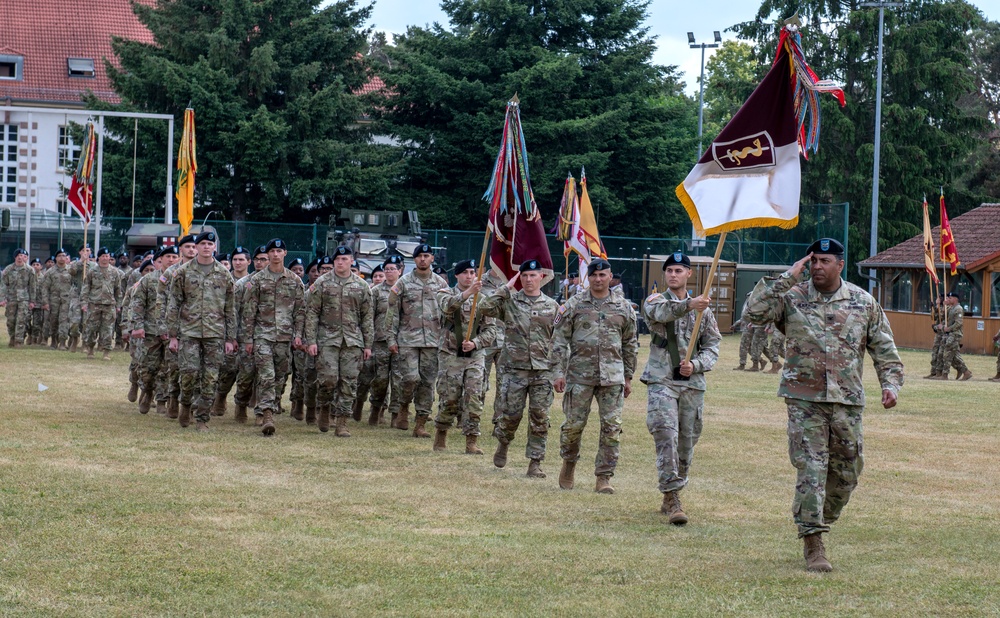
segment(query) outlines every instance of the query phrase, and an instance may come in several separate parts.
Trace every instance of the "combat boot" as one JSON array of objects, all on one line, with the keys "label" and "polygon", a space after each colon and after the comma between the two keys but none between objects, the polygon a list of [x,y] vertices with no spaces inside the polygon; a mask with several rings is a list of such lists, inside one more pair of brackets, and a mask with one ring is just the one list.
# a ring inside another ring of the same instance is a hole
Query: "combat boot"
[{"label": "combat boot", "polygon": [[94,350],[93,346],[88,346],[87,349],[87,353],[86,357],[89,361],[89,359],[94,359],[95,357]]},{"label": "combat boot", "polygon": [[379,411],[378,424],[381,425],[387,425],[388,423],[385,417],[388,406],[387,404],[383,404],[383,405]]},{"label": "combat boot", "polygon": [[425,425],[428,417],[419,416],[415,418],[415,427],[413,431],[413,437],[420,438],[430,438],[431,436],[425,429]]},{"label": "combat boot", "polygon": [[335,420],[335,437],[352,437],[349,431],[347,425],[348,417],[344,416],[338,416]]},{"label": "combat boot", "polygon": [[993,382],[1000,382],[1000,371],[998,371],[996,375],[996,376],[993,377],[988,379],[988,381]]},{"label": "combat boot", "polygon": [[446,451],[446,441],[447,431],[445,430],[437,429],[434,436],[433,451]]},{"label": "combat boot", "polygon": [[776,374],[782,369],[783,365],[781,362],[775,361],[773,362],[772,363],[772,368],[767,373]]},{"label": "combat boot", "polygon": [[483,455],[484,453],[482,449],[477,446],[478,436],[474,435],[466,435],[466,454]]},{"label": "combat boot", "polygon": [[55,337],[53,337],[50,344],[50,349],[55,350],[57,350],[61,349],[61,345]]},{"label": "combat boot", "polygon": [[263,435],[270,436],[275,433],[275,426],[272,411],[269,409],[265,409],[262,416],[262,422],[261,426]]},{"label": "combat boot", "polygon": [[167,414],[169,419],[177,419],[179,416],[178,406],[178,402],[177,398],[173,396],[169,398]]},{"label": "combat boot", "polygon": [[937,377],[937,372],[936,370],[932,370],[929,374],[923,377],[923,379],[933,379],[936,375]]},{"label": "combat boot", "polygon": [[318,427],[321,432],[328,432],[330,425],[330,404],[319,405]]},{"label": "combat boot", "polygon": [[507,464],[507,454],[509,445],[508,443],[498,442],[497,448],[494,455],[493,460],[495,467],[502,468]]},{"label": "combat boot", "polygon": [[190,405],[180,404],[179,423],[181,427],[185,428],[189,426],[191,421],[191,409]]},{"label": "combat boot", "polygon": [[372,407],[367,421],[369,426],[377,426],[379,423],[380,411],[373,406]]},{"label": "combat boot", "polygon": [[110,361],[111,359],[110,352],[106,350],[105,350],[102,355],[102,360],[105,361]]},{"label": "combat boot", "polygon": [[761,370],[759,361],[753,361],[751,369],[747,369],[748,372],[757,372]]},{"label": "combat boot", "polygon": [[733,370],[738,371],[743,371],[747,368],[746,367],[745,363],[740,363],[737,367],[733,368]]},{"label": "combat boot", "polygon": [[303,420],[303,404],[302,400],[293,400],[291,408],[290,415],[294,420],[301,421]]},{"label": "combat boot", "polygon": [[574,475],[576,462],[572,461],[564,460],[562,466],[559,476],[559,488],[566,490],[572,490],[574,487]]},{"label": "combat boot", "polygon": [[688,518],[682,509],[681,503],[679,497],[679,493],[675,491],[664,492],[660,511],[668,516],[668,522],[673,525],[683,525],[689,522]]},{"label": "combat boot", "polygon": [[156,401],[156,414],[161,415],[166,415],[167,411],[167,406],[165,401]]},{"label": "combat boot", "polygon": [[595,492],[605,494],[612,494],[616,491],[614,489],[610,484],[610,475],[601,475],[596,478]]},{"label": "combat boot", "polygon": [[138,398],[139,384],[134,382],[130,384],[130,388],[127,395],[127,400],[132,403],[136,402]]},{"label": "combat boot", "polygon": [[312,425],[316,424],[316,409],[315,405],[307,405],[305,415],[305,421],[307,425]]},{"label": "combat boot", "polygon": [[409,429],[409,406],[408,404],[400,408],[399,412],[393,422],[393,427],[404,431]]},{"label": "combat boot", "polygon": [[72,337],[71,339],[69,352],[74,353],[77,351],[78,341],[78,337]]},{"label": "combat boot", "polygon": [[540,466],[541,460],[537,459],[531,459],[526,473],[526,476],[530,478],[546,478],[546,474],[542,471]]},{"label": "combat boot", "polygon": [[935,380],[942,380],[946,381],[949,380],[949,375],[946,371],[945,373],[941,373],[930,379]]},{"label": "combat boot", "polygon": [[264,422],[263,417],[263,413],[257,414],[255,410],[255,426],[258,427],[263,427]]},{"label": "combat boot", "polygon": [[139,413],[144,415],[148,414],[151,404],[153,394],[152,391],[147,391],[143,390],[141,396],[139,399]]},{"label": "combat boot", "polygon": [[971,379],[972,377],[972,373],[970,370],[966,369],[961,375],[962,376],[956,379],[963,381],[967,381]]},{"label": "combat boot", "polygon": [[221,417],[224,416],[227,408],[227,404],[226,397],[219,393],[217,393],[215,397],[211,411],[211,416]]},{"label": "combat boot", "polygon": [[818,572],[829,572],[833,570],[832,566],[825,556],[825,548],[821,538],[821,533],[816,533],[803,537],[804,545],[804,555],[807,571]]},{"label": "combat boot", "polygon": [[352,417],[354,421],[360,422],[362,417],[364,402],[363,400],[356,398],[352,406]]},{"label": "combat boot", "polygon": [[248,419],[247,414],[247,407],[243,405],[236,404],[235,413],[235,421],[242,424],[247,422]]},{"label": "combat boot", "polygon": [[207,432],[208,430],[208,426],[206,422],[202,421],[197,421],[196,424],[196,430],[199,432]]}]

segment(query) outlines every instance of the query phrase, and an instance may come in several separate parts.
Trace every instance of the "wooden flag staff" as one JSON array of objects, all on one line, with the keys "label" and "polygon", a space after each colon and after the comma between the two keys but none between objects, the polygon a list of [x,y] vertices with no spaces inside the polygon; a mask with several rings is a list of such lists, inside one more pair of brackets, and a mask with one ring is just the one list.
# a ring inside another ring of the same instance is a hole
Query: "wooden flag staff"
[{"label": "wooden flag staff", "polygon": [[[485,236],[477,276],[477,281],[481,281],[483,276],[487,253],[490,245],[490,240],[491,230],[488,224]],[[473,327],[474,326],[478,300],[480,293],[478,290],[473,297],[470,313],[470,318],[465,338],[465,342],[471,340]]]},{"label": "wooden flag staff", "polygon": [[[709,297],[715,274],[724,244],[726,236],[725,230],[720,235],[716,251],[705,284],[702,296]],[[684,362],[690,362],[694,351],[696,347],[696,343],[700,330],[704,315],[704,311],[698,311],[695,323],[685,356]]]}]

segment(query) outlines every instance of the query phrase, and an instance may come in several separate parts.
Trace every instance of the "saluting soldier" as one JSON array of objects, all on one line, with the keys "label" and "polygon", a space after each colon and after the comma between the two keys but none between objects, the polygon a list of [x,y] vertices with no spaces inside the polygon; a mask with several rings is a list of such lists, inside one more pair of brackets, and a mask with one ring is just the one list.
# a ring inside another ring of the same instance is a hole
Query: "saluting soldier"
[{"label": "saluting soldier", "polygon": [[355,398],[358,377],[363,362],[371,358],[374,330],[370,288],[364,280],[350,271],[353,257],[350,247],[342,245],[335,250],[333,256],[333,271],[322,276],[310,288],[306,317],[305,336],[308,354],[315,357],[318,386],[317,402],[319,409],[318,425],[321,432],[328,432],[331,413],[335,418],[335,436],[340,437],[351,437],[346,424]]},{"label": "saluting soldier", "polygon": [[256,420],[264,435],[269,436],[275,433],[274,415],[278,412],[282,388],[290,372],[291,352],[292,346],[301,346],[304,315],[304,292],[302,280],[283,265],[288,248],[282,240],[276,238],[268,242],[265,248],[268,259],[267,267],[253,274],[247,286],[242,310],[244,325],[240,334],[245,353],[252,354],[257,375],[256,384],[260,412]]},{"label": "saluting soldier", "polygon": [[101,247],[97,252],[98,265],[94,268],[88,268],[81,293],[81,310],[87,314],[87,334],[85,342],[88,358],[94,358],[94,347],[99,345],[103,352],[102,360],[110,360],[110,353],[113,348],[116,319],[122,303],[121,272],[111,264],[112,258],[110,251],[105,247]]},{"label": "saluting soldier", "polygon": [[46,273],[45,280],[42,287],[41,301],[49,312],[49,324],[48,328],[51,338],[51,349],[68,349],[69,330],[70,326],[69,315],[71,295],[72,277],[68,266],[69,260],[67,252],[61,248],[55,254],[56,265]]},{"label": "saluting soldier", "polygon": [[176,269],[171,280],[167,321],[170,338],[169,349],[177,353],[181,387],[179,423],[183,427],[189,426],[193,414],[198,431],[207,431],[219,370],[225,352],[231,352],[236,345],[236,319],[234,285],[230,273],[215,260],[216,234],[208,230],[195,238],[196,257]]},{"label": "saluting soldier", "polygon": [[17,248],[14,253],[14,263],[6,268],[0,278],[0,307],[6,307],[6,320],[9,339],[9,347],[16,348],[23,344],[30,329],[31,311],[35,308],[37,289],[37,278],[34,269],[28,265],[28,252],[21,248]]},{"label": "saluting soldier", "polygon": [[558,484],[564,489],[573,489],[575,465],[579,458],[580,443],[589,415],[592,403],[596,398],[600,420],[600,443],[595,462],[596,492],[606,494],[615,493],[610,481],[617,467],[624,400],[631,394],[638,347],[635,314],[630,302],[621,295],[613,292],[611,264],[604,258],[594,258],[586,267],[589,287],[571,298],[566,304],[560,307],[554,321],[556,357],[554,387],[557,392],[564,393],[563,406],[565,421],[561,427],[560,452],[563,463]]},{"label": "saluting soldier", "polygon": [[[493,318],[478,318],[472,314],[473,297],[482,290],[482,281],[477,281],[476,260],[463,260],[455,265],[456,286],[438,291],[437,298],[443,319],[441,341],[439,348],[439,372],[437,380],[438,414],[435,423],[436,430],[433,451],[445,451],[447,431],[458,421],[466,438],[466,454],[484,454],[477,444],[480,433],[480,419],[483,407],[482,396],[485,349],[493,344],[499,329]],[[472,339],[466,339],[471,319]]]},{"label": "saluting soldier", "polygon": [[[389,336],[386,326],[386,318],[391,290],[401,276],[404,266],[404,259],[396,254],[386,258],[382,265],[385,280],[372,288],[372,296],[374,323],[374,336],[372,364],[374,373],[371,385],[369,425],[385,424],[384,416],[391,377],[394,373],[395,356],[389,351]],[[392,420],[396,419],[398,413],[392,412]]]},{"label": "saluting soldier", "polygon": [[[544,459],[549,422],[548,412],[553,402],[553,329],[558,303],[541,291],[544,276],[541,264],[535,259],[523,263],[516,274],[492,296],[480,301],[479,316],[496,318],[505,328],[505,344],[500,362],[504,369],[498,396],[502,398],[502,414],[493,430],[498,444],[493,460],[495,467],[502,468],[506,465],[509,445],[514,438],[527,402],[529,414],[529,430],[525,453],[529,461],[527,476],[535,478],[546,478],[540,466]],[[519,280],[523,288],[515,293],[514,288]]]},{"label": "saluting soldier", "polygon": [[161,371],[167,344],[168,333],[162,330],[163,322],[160,315],[158,301],[158,291],[161,273],[178,262],[179,256],[177,247],[163,247],[156,254],[153,262],[154,270],[143,276],[138,283],[132,299],[132,327],[131,340],[144,347],[139,369],[139,381],[141,393],[139,401],[139,413],[144,414],[148,413],[155,397],[157,414],[166,414],[169,392],[165,372]]},{"label": "saluting soldier", "polygon": [[391,410],[397,414],[394,427],[403,430],[408,429],[408,405],[413,402],[416,414],[413,435],[420,438],[431,438],[425,430],[425,425],[431,413],[438,367],[438,346],[440,342],[440,310],[436,301],[436,291],[448,287],[447,281],[432,272],[433,252],[429,244],[420,244],[414,250],[414,270],[400,278],[390,289],[386,318],[386,326],[390,353],[394,354]]}]

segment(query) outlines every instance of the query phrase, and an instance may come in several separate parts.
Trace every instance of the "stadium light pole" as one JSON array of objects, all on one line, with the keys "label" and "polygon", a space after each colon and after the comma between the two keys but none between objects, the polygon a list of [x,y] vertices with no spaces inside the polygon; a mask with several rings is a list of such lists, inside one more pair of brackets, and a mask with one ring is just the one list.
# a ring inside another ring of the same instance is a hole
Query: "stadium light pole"
[{"label": "stadium light pole", "polygon": [[697,153],[696,162],[701,158],[703,150],[703,128],[704,84],[705,48],[719,48],[721,41],[721,36],[720,31],[714,31],[714,43],[696,43],[694,33],[692,32],[687,32],[689,47],[693,49],[701,48],[701,63],[699,93],[699,105],[698,128],[699,147]]},{"label": "stadium light pole", "polygon": [[[883,63],[884,8],[897,8],[903,6],[903,2],[889,2],[882,0],[873,2],[863,2],[859,6],[879,9],[878,41],[877,56],[877,73],[873,169],[870,243],[869,258],[877,254],[879,193],[881,122],[882,77]],[[876,279],[876,273],[874,269],[869,269],[869,278],[868,283],[869,293],[874,294]]]}]

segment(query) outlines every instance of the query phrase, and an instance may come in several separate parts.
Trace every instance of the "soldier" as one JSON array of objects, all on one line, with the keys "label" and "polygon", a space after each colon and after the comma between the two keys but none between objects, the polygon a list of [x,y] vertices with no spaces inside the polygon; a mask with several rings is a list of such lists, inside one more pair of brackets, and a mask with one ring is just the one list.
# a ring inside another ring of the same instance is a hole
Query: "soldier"
[{"label": "soldier", "polygon": [[738,326],[741,333],[740,339],[739,356],[740,361],[738,366],[732,370],[745,371],[747,357],[749,353],[753,337],[754,331],[756,327],[747,320],[745,315],[746,307],[746,302],[752,293],[748,292],[745,298],[743,312],[740,318],[732,327],[731,332],[736,330]]},{"label": "soldier", "polygon": [[[211,413],[212,416],[224,417],[227,407],[227,397],[235,382],[239,372],[241,355],[239,349],[225,356],[220,370],[219,381],[216,388],[216,394]],[[248,270],[250,262],[250,251],[241,246],[237,246],[232,254],[228,254],[231,274],[235,282],[234,291],[236,301],[237,323],[237,330],[240,331],[242,320],[242,295],[244,286],[238,282],[248,275]]]},{"label": "soldier", "polygon": [[[364,362],[361,371],[359,375],[355,399],[352,408],[352,416],[355,421],[361,421],[365,399],[369,397],[372,383],[376,374],[374,351],[373,355]],[[375,286],[385,280],[384,270],[381,263],[372,269],[372,281],[369,287],[373,289]],[[375,330],[384,330],[384,325],[381,326],[376,323]],[[376,409],[375,414],[377,425],[377,415],[378,411]],[[373,311],[374,309],[374,298],[373,300]]]},{"label": "soldier", "polygon": [[638,349],[636,317],[631,305],[623,296],[612,291],[613,276],[610,262],[602,258],[594,258],[587,266],[588,288],[575,296],[559,309],[554,321],[556,358],[554,389],[563,394],[563,410],[565,417],[560,436],[560,453],[563,463],[558,482],[563,489],[573,489],[575,465],[579,459],[580,443],[589,415],[592,403],[596,398],[600,420],[600,444],[595,461],[596,493],[614,494],[610,481],[617,466],[624,399],[630,396]]},{"label": "soldier", "polygon": [[291,348],[302,345],[304,312],[302,280],[283,265],[288,248],[281,239],[272,239],[265,247],[268,259],[268,267],[252,275],[246,289],[242,312],[243,325],[240,342],[247,354],[252,354],[257,375],[256,384],[260,413],[255,420],[265,436],[273,435],[275,431],[273,416],[278,411],[281,392],[279,385],[284,385],[290,371]]},{"label": "soldier", "polygon": [[[792,513],[803,543],[807,571],[832,571],[821,537],[838,518],[856,486],[863,467],[862,440],[862,415],[865,403],[862,376],[865,350],[870,354],[882,389],[881,404],[887,409],[894,407],[903,381],[903,369],[887,318],[876,300],[859,287],[842,280],[844,247],[834,239],[820,239],[809,247],[807,255],[778,278],[758,281],[749,301],[748,318],[758,326],[772,321],[786,334],[787,360],[777,395],[785,398],[788,411],[789,456],[798,472]],[[809,264],[812,278],[804,282],[803,270]]]},{"label": "soldier", "polygon": [[384,269],[382,265],[378,264],[372,269],[371,276],[371,286],[373,287],[383,282],[385,279]]},{"label": "soldier", "polygon": [[[755,325],[753,331],[750,349],[750,359],[753,365],[747,371],[751,372],[764,371],[768,360],[776,367],[776,357],[771,357],[768,342],[768,336],[769,332],[766,325]],[[776,369],[771,372],[776,374]]]},{"label": "soldier", "polygon": [[440,310],[436,301],[436,291],[449,286],[445,280],[431,271],[434,258],[431,246],[421,243],[414,250],[415,269],[400,278],[390,290],[386,318],[386,327],[390,353],[394,355],[391,410],[397,414],[394,427],[403,430],[408,429],[408,405],[412,400],[416,411],[414,437],[431,438],[424,428],[431,412],[438,367],[438,346],[440,342]]},{"label": "soldier", "polygon": [[771,324],[767,328],[771,331],[770,335],[771,337],[768,349],[768,355],[772,359],[772,368],[767,372],[776,374],[782,369],[783,365],[779,358],[785,358],[785,336]]},{"label": "soldier", "polygon": [[47,313],[43,306],[39,292],[44,284],[44,272],[42,263],[39,258],[34,258],[30,260],[29,265],[35,272],[36,290],[37,301],[31,310],[30,325],[29,331],[26,334],[26,345],[44,345],[43,333],[45,332],[45,323],[47,320]]},{"label": "soldier", "polygon": [[122,303],[121,272],[111,264],[112,257],[107,247],[101,247],[97,252],[98,266],[94,268],[88,268],[81,292],[81,310],[87,314],[87,334],[84,342],[88,352],[86,358],[94,358],[94,347],[99,345],[103,352],[102,360],[110,360],[110,353],[113,348],[115,323]]},{"label": "soldier", "polygon": [[305,283],[305,269],[302,258],[294,258],[288,263],[287,268],[293,272],[299,278],[301,282]]},{"label": "soldier", "polygon": [[51,337],[51,348],[64,350],[68,349],[69,328],[69,310],[71,295],[72,278],[68,265],[69,258],[65,250],[61,248],[55,254],[56,265],[46,273],[45,280],[42,286],[41,301],[48,312],[49,318],[48,331]]},{"label": "soldier", "polygon": [[960,352],[963,338],[964,309],[959,303],[958,293],[949,292],[945,300],[946,314],[946,322],[942,330],[944,334],[941,357],[937,379],[947,381],[950,369],[954,367],[957,371],[956,380],[971,380],[972,374],[964,362]]},{"label": "soldier", "polygon": [[[159,331],[169,336],[170,326],[166,320],[169,306],[172,282],[173,277],[177,270],[194,259],[198,252],[195,242],[195,235],[189,234],[180,238],[177,244],[178,255],[179,259],[174,265],[165,268],[160,276],[157,291],[157,308],[161,321]],[[162,366],[163,378],[168,397],[167,416],[171,419],[179,419],[179,402],[181,391],[179,361],[176,350],[171,350],[169,344],[165,350]]]},{"label": "soldier", "polygon": [[[255,387],[257,373],[253,353],[246,353],[245,346],[240,345],[238,355],[238,371],[235,379],[236,391],[234,398],[236,423],[244,423],[248,420],[247,407],[254,407],[255,419],[260,418],[263,422],[263,413],[257,406]],[[252,257],[254,272],[244,276],[237,280],[234,285],[234,292],[236,300],[237,326],[238,339],[243,337],[244,319],[244,307],[246,292],[253,274],[265,270],[268,265],[268,256],[266,250],[266,245],[260,245],[254,251]],[[226,384],[222,392],[227,395],[232,384]]]},{"label": "soldier", "polygon": [[[134,299],[139,287],[138,281],[126,290],[121,311],[122,317],[123,340],[129,345],[131,359],[129,369],[130,388],[127,398],[129,402],[136,402],[139,394],[141,382],[141,370],[145,348],[145,336],[132,338],[131,334],[139,329],[138,317],[134,310]],[[145,259],[136,270],[143,276],[154,270],[153,260]],[[148,413],[150,397],[144,412],[140,407],[140,413]]]},{"label": "soldier", "polygon": [[[404,259],[397,255],[387,257],[382,266],[386,281],[372,287],[373,316],[374,320],[373,371],[370,400],[371,409],[368,421],[369,425],[385,424],[384,416],[391,375],[395,375],[394,366],[396,357],[390,353],[385,319],[391,290],[401,276],[404,266]],[[397,413],[393,412],[392,420],[396,420]]]},{"label": "soldier", "polygon": [[231,257],[229,253],[218,256],[218,260],[221,265],[228,271],[232,271]]},{"label": "soldier", "polygon": [[[304,340],[302,344],[292,351],[292,363],[291,414],[292,418],[299,421],[303,420],[303,411],[306,410],[306,421],[309,426],[316,423],[316,376],[315,357],[310,356],[307,352]],[[309,295],[309,289],[320,277],[318,267],[319,257],[304,268],[307,280],[303,304],[308,307]]]},{"label": "soldier", "polygon": [[195,239],[197,257],[176,268],[171,279],[167,320],[170,338],[169,349],[178,354],[178,363],[180,375],[180,407],[179,422],[182,427],[188,427],[193,414],[198,431],[207,431],[220,367],[225,353],[230,353],[236,346],[236,320],[234,286],[231,275],[215,259],[216,233],[209,231],[198,235]]},{"label": "soldier", "polygon": [[[496,393],[493,400],[492,422],[494,426],[498,423],[502,412],[499,405],[501,401],[500,390],[502,368],[499,363],[505,340],[505,330],[502,326],[498,326],[494,343],[484,349],[484,383],[482,391],[482,397],[485,404],[485,395],[490,389],[490,379],[491,371],[494,375],[494,389]],[[482,293],[487,297],[495,294],[504,284],[492,269],[484,276]]]},{"label": "soldier", "polygon": [[141,394],[139,401],[139,413],[147,414],[155,397],[157,414],[167,414],[168,390],[164,374],[161,371],[168,338],[167,333],[161,330],[163,323],[160,315],[158,303],[158,289],[162,272],[177,262],[180,256],[176,247],[164,247],[154,255],[153,266],[154,270],[146,274],[137,282],[131,301],[132,327],[130,338],[135,344],[144,347],[139,368],[139,383]]},{"label": "soldier", "polygon": [[442,331],[439,349],[439,372],[437,380],[438,412],[433,451],[446,450],[446,436],[454,421],[460,422],[466,439],[466,454],[484,454],[477,444],[480,431],[484,362],[484,349],[492,345],[499,329],[493,318],[480,318],[472,322],[472,339],[466,339],[472,312],[473,297],[481,290],[482,284],[477,278],[475,260],[464,260],[456,264],[454,270],[457,281],[456,287],[439,290],[437,299],[442,315]]},{"label": "soldier", "polygon": [[[707,296],[691,297],[687,291],[687,284],[692,273],[689,257],[679,251],[669,256],[663,265],[667,288],[665,294],[654,294],[647,298],[643,306],[643,315],[652,335],[649,359],[640,380],[648,387],[647,406],[647,427],[654,440],[659,486],[663,499],[660,509],[667,516],[670,524],[683,525],[689,522],[679,500],[679,493],[686,485],[695,447],[702,431],[704,396],[706,388],[706,373],[712,370],[718,359],[721,336],[713,313],[709,307],[710,300]],[[690,361],[681,361],[688,353],[698,310],[704,313],[697,341]]]},{"label": "soldier", "polygon": [[931,372],[923,379],[934,379],[938,376],[939,366],[941,362],[943,343],[945,339],[944,326],[945,319],[944,296],[938,296],[934,305],[931,310],[932,328],[934,335],[931,353]]},{"label": "soldier", "polygon": [[[548,412],[553,400],[552,369],[554,358],[552,346],[554,322],[558,306],[555,300],[540,292],[544,277],[540,263],[536,260],[528,260],[521,265],[518,273],[493,295],[481,301],[479,312],[480,317],[493,317],[503,324],[505,331],[505,344],[500,361],[504,369],[498,396],[502,398],[501,410],[502,414],[493,432],[499,442],[493,460],[495,467],[502,468],[506,465],[508,449],[523,416],[525,404],[529,402],[529,432],[525,454],[530,461],[526,476],[534,478],[546,478],[539,465],[544,460],[549,421]],[[512,291],[519,280],[522,285],[521,291]]]},{"label": "soldier", "polygon": [[360,266],[356,260],[352,260],[350,268],[352,274],[360,278],[364,279],[362,272],[361,274]]},{"label": "soldier", "polygon": [[333,254],[333,271],[322,276],[310,288],[306,317],[305,336],[308,354],[316,358],[316,370],[318,385],[317,402],[319,410],[318,426],[322,433],[329,430],[331,412],[335,418],[335,436],[340,437],[351,437],[346,424],[355,398],[358,377],[363,363],[371,357],[374,334],[373,314],[370,288],[364,280],[351,273],[352,253],[348,246],[339,246]]},{"label": "soldier", "polygon": [[9,347],[15,348],[21,346],[29,332],[31,312],[35,308],[37,289],[37,278],[34,269],[28,265],[28,252],[21,248],[17,248],[14,253],[14,264],[6,268],[0,278],[0,307],[6,307],[6,320],[9,339]]}]

